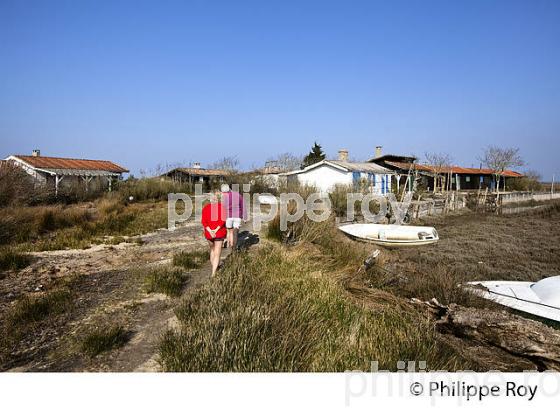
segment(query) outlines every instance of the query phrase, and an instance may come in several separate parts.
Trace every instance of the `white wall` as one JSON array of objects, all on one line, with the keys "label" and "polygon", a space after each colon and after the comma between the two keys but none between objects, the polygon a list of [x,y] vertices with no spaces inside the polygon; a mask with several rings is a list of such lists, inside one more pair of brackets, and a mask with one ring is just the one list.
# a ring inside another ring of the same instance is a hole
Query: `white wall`
[{"label": "white wall", "polygon": [[265,184],[266,184],[273,187],[278,187],[279,183],[279,175],[277,174],[267,174],[262,177]]},{"label": "white wall", "polygon": [[336,184],[352,184],[352,174],[338,169],[326,164],[322,165],[307,171],[297,174],[298,181],[302,184],[307,185],[314,186],[322,192],[330,192]]},{"label": "white wall", "polygon": [[24,163],[15,157],[11,156],[6,159],[7,160],[16,165],[20,167],[24,170],[39,183],[43,184],[46,183],[47,179],[47,175],[44,173],[37,171],[34,169],[28,166]]},{"label": "white wall", "polygon": [[[300,183],[306,185],[314,186],[322,192],[330,192],[336,184],[353,185],[353,173],[351,172],[343,171],[324,163],[323,165],[295,175]],[[387,182],[386,185],[386,192],[391,192],[391,175],[387,175],[375,174],[375,183],[372,187],[372,192],[378,194],[382,194],[382,178],[385,177]],[[364,172],[360,174],[360,177],[364,179],[368,179],[368,174]]]}]

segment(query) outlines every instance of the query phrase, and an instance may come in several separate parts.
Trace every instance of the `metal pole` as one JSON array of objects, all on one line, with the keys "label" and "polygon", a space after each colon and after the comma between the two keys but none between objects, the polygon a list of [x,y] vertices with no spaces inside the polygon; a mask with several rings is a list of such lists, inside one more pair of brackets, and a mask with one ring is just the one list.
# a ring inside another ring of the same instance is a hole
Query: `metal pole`
[{"label": "metal pole", "polygon": [[555,174],[553,173],[552,179],[551,190],[551,194],[554,194],[554,186],[555,178]]}]

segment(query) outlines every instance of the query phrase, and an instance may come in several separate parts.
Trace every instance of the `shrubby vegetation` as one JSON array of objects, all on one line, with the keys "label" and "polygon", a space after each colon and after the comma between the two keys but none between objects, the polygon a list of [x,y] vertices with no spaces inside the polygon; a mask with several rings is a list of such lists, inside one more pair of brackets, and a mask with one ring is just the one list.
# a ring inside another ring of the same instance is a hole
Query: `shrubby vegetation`
[{"label": "shrubby vegetation", "polygon": [[465,362],[450,348],[438,343],[436,332],[428,320],[390,294],[380,290],[363,287],[364,276],[359,269],[367,253],[367,249],[338,235],[333,220],[320,224],[304,224],[296,245],[288,247],[271,242],[249,253],[242,253],[232,256],[224,269],[208,284],[189,295],[176,312],[182,325],[179,330],[170,330],[163,336],[160,346],[161,363],[166,371],[342,371],[352,369],[369,370],[372,361],[379,361],[380,368],[395,370],[398,360],[426,360],[431,368],[454,370],[464,367]]}]

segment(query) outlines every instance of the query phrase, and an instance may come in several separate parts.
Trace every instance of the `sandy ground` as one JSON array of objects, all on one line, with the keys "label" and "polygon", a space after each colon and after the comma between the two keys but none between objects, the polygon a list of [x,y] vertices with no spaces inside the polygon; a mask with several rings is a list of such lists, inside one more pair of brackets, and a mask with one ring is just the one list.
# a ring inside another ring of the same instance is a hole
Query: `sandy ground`
[{"label": "sandy ground", "polygon": [[[182,298],[172,298],[159,294],[148,294],[144,291],[142,278],[138,276],[142,268],[169,263],[174,253],[183,250],[203,249],[207,246],[198,223],[190,222],[174,231],[164,229],[140,236],[141,240],[122,243],[118,245],[97,245],[85,250],[70,250],[33,253],[34,261],[29,267],[17,272],[9,272],[0,282],[0,315],[24,293],[43,293],[65,281],[74,295],[73,308],[68,312],[43,322],[21,341],[11,355],[0,364],[0,371],[160,371],[157,359],[157,345],[161,334],[168,328],[177,326],[174,310]],[[499,216],[466,214],[428,220],[437,227],[442,238],[438,245],[427,248],[384,252],[391,269],[417,272],[425,283],[425,271],[439,271],[443,265],[446,276],[472,279],[502,279],[537,280],[543,277],[559,274],[560,214],[545,217],[534,215]],[[90,359],[79,351],[79,343],[85,331],[101,324],[113,323],[122,325],[128,330],[129,340],[123,347]],[[207,281],[210,275],[209,264],[191,272],[183,296]],[[397,283],[394,291],[406,297],[418,297],[426,301],[434,296],[430,287],[414,289],[414,294]],[[480,353],[480,346],[473,345],[472,350]],[[524,368],[521,363],[515,368]]]},{"label": "sandy ground", "polygon": [[[159,369],[155,356],[157,339],[164,330],[173,325],[173,310],[181,298],[171,298],[158,294],[146,294],[136,272],[141,268],[170,262],[174,253],[183,250],[202,249],[207,246],[198,223],[190,223],[173,231],[163,229],[140,237],[143,244],[123,243],[114,246],[97,245],[85,250],[67,250],[32,253],[35,259],[31,266],[18,272],[10,272],[0,283],[0,310],[4,310],[24,293],[38,293],[47,291],[63,281],[69,281],[75,300],[71,311],[36,328],[31,336],[21,342],[16,352],[1,366],[1,370],[29,371],[155,371]],[[85,357],[76,350],[80,336],[87,327],[108,321],[126,325],[131,340],[122,348],[92,360]],[[200,269],[190,272],[185,292],[206,281],[211,273],[207,265]]]}]

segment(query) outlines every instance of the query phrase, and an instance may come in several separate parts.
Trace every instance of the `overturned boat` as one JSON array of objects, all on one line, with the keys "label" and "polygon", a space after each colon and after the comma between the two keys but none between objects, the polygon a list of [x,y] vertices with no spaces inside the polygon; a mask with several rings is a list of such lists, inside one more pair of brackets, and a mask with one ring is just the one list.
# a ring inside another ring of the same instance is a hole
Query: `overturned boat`
[{"label": "overturned boat", "polygon": [[436,242],[440,239],[435,228],[431,227],[394,225],[378,224],[365,224],[351,224],[339,226],[340,230],[353,239],[361,241],[374,243],[381,246],[388,247],[404,247],[428,245]]},{"label": "overturned boat", "polygon": [[258,200],[259,204],[264,205],[274,205],[278,204],[279,201],[277,197],[271,194],[268,194],[264,193],[266,194],[261,194],[258,196]]},{"label": "overturned boat", "polygon": [[535,282],[509,281],[491,281],[469,282],[466,289],[481,297],[488,299],[496,303],[536,316],[560,322],[560,276],[554,276]]}]

